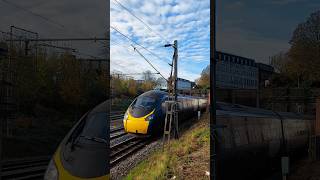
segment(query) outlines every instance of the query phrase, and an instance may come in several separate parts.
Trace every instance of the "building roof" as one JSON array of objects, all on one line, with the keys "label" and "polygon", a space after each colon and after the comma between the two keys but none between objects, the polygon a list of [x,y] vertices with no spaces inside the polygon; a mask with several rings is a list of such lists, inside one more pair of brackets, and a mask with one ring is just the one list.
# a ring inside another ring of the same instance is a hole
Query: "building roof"
[{"label": "building roof", "polygon": [[274,68],[270,65],[265,64],[261,63],[256,63],[258,68],[259,68],[259,70],[269,71],[270,72],[274,72]]},{"label": "building roof", "polygon": [[256,67],[256,64],[254,59],[252,59],[236,55],[229,53],[222,52],[218,51],[216,51],[216,58],[217,60],[226,61],[231,61],[233,63],[240,64],[244,64],[244,65]]},{"label": "building roof", "polygon": [[182,81],[186,82],[193,83],[192,81],[186,79],[180,78],[176,78],[179,80],[177,81]]}]

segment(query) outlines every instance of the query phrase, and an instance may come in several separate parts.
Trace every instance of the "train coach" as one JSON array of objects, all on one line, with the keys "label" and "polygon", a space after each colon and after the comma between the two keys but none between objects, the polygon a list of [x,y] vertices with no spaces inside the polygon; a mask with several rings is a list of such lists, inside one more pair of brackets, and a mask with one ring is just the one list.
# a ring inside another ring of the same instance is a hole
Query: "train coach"
[{"label": "train coach", "polygon": [[275,112],[267,110],[237,105],[233,105],[225,103],[217,103],[216,119],[218,127],[216,132],[219,157],[220,158],[219,171],[224,179],[260,179],[273,169],[280,169],[281,161],[281,156],[288,156],[292,158],[307,154],[310,136],[312,135],[312,126],[314,122],[314,117],[300,114],[285,112]]},{"label": "train coach", "polygon": [[[135,99],[128,108],[124,116],[123,123],[125,131],[129,133],[144,135],[159,135],[163,134],[164,125],[165,121],[166,109],[165,101],[166,101],[168,97],[168,93],[163,91],[157,90],[152,90],[142,94]],[[181,123],[194,115],[199,111],[204,111],[207,105],[207,99],[199,97],[178,95],[178,104],[179,112],[178,116],[179,118],[179,123]]]}]

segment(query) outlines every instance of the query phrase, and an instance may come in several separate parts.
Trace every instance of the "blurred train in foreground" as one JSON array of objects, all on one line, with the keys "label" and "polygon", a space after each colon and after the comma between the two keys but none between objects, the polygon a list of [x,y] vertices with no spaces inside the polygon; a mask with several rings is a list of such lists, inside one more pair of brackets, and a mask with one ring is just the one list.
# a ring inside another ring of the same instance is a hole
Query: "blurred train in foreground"
[{"label": "blurred train in foreground", "polygon": [[[142,94],[135,99],[128,108],[124,116],[123,123],[125,131],[129,133],[148,135],[159,135],[163,134],[164,126],[166,111],[165,102],[168,96],[168,93],[163,91],[157,90],[152,90]],[[205,98],[190,96],[184,96],[178,95],[179,119],[179,123],[183,122],[197,113],[197,111],[205,111],[207,104],[207,99]]]},{"label": "blurred train in foreground", "polygon": [[46,180],[81,180],[85,179],[94,180],[105,180],[109,179],[108,172],[108,168],[109,154],[105,152],[109,144],[107,118],[107,109],[109,106],[109,102],[105,101],[94,108],[81,117],[79,121],[74,126],[62,141],[53,156],[47,168],[44,178]]},{"label": "blurred train in foreground", "polygon": [[[217,149],[219,156],[218,170],[221,175],[222,179],[262,179],[274,169],[279,172],[281,161],[281,156],[289,156],[291,160],[299,156],[307,155],[310,137],[313,133],[313,125],[315,117],[307,116],[300,114],[284,112],[275,112],[267,110],[238,105],[233,105],[225,103],[217,103],[217,134],[218,140],[217,145]],[[270,179],[281,179],[281,172],[278,176]]]}]

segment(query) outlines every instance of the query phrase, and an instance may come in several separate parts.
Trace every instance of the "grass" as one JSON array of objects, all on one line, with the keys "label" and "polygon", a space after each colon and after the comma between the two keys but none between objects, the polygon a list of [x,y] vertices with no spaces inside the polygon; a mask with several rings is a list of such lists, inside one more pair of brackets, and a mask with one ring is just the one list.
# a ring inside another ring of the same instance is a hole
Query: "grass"
[{"label": "grass", "polygon": [[167,146],[164,151],[158,150],[151,154],[147,159],[142,161],[134,168],[133,168],[125,178],[127,180],[136,180],[153,179],[157,180],[168,179],[209,179],[209,176],[204,175],[206,171],[209,171],[210,151],[209,142],[210,134],[209,123],[208,118],[204,116],[200,121],[195,124],[188,130],[183,133],[179,140],[172,140],[170,143],[170,150]]}]

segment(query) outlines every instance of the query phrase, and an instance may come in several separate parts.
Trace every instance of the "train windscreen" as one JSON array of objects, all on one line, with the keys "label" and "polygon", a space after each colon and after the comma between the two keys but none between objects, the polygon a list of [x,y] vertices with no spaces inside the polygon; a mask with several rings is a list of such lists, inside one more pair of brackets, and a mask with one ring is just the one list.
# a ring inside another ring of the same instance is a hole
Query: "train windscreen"
[{"label": "train windscreen", "polygon": [[142,96],[138,98],[133,102],[132,106],[133,108],[138,107],[140,107],[144,109],[153,109],[155,105],[156,101],[156,99],[152,97],[148,96]]},{"label": "train windscreen", "polygon": [[86,124],[83,129],[80,135],[80,136],[85,137],[93,137],[105,140],[107,139],[107,131],[106,120],[107,114],[104,112],[98,112],[100,113],[95,113],[91,115],[88,116],[86,120]]},{"label": "train windscreen", "polygon": [[130,114],[134,117],[142,117],[150,113],[155,107],[157,103],[157,99],[156,97],[148,96],[140,96],[133,102],[129,111],[130,111]]}]

